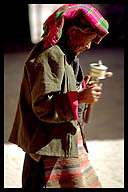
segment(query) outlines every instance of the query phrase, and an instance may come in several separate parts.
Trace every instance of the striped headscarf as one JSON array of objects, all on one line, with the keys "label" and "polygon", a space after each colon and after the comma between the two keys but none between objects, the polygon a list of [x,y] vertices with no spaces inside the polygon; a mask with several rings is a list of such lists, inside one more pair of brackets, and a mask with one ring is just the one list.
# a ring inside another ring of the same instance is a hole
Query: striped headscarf
[{"label": "striped headscarf", "polygon": [[99,12],[97,9],[88,4],[66,4],[59,8],[50,16],[48,18],[43,25],[44,34],[42,35],[43,39],[44,42],[43,47],[46,48],[50,46],[54,45],[58,42],[62,35],[62,31],[64,26],[65,21],[68,19],[72,19],[78,16],[80,17],[84,25],[87,21],[97,34],[97,37],[92,41],[95,42],[97,44],[99,44],[102,39],[103,38],[109,33],[108,30],[108,23]]}]

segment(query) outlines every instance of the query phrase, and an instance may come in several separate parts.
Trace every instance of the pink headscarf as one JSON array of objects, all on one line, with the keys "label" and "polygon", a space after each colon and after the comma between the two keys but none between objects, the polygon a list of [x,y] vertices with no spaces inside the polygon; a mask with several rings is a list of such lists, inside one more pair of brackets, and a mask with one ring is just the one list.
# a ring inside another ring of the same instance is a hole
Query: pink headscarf
[{"label": "pink headscarf", "polygon": [[97,44],[99,44],[102,39],[103,38],[109,33],[108,30],[108,23],[99,12],[97,9],[88,4],[66,4],[59,8],[50,16],[48,18],[43,25],[43,27],[44,33],[42,37],[44,42],[43,47],[46,48],[50,46],[54,45],[58,42],[62,35],[62,30],[64,26],[66,19],[70,19],[74,18],[79,15],[84,23],[85,20],[85,22],[88,21],[94,30],[96,33],[97,31],[97,36],[93,41]]}]

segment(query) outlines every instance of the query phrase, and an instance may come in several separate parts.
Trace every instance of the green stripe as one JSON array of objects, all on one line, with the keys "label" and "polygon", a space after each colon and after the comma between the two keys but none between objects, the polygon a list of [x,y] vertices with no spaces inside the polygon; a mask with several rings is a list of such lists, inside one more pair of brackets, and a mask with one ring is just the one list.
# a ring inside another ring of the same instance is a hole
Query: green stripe
[{"label": "green stripe", "polygon": [[58,34],[59,36],[59,40],[61,38],[62,34],[62,29],[61,29]]},{"label": "green stripe", "polygon": [[93,15],[92,12],[93,14],[93,9],[90,9],[88,13],[87,12],[87,16],[91,14],[92,15]]},{"label": "green stripe", "polygon": [[97,23],[99,24],[107,31],[108,31],[108,27],[102,19],[99,19],[101,20]]},{"label": "green stripe", "polygon": [[56,20],[58,20],[62,14],[63,14],[67,11],[65,10],[61,12],[56,14]]},{"label": "green stripe", "polygon": [[78,7],[81,7],[86,9],[90,11],[92,9],[88,7],[83,5],[79,5]]}]

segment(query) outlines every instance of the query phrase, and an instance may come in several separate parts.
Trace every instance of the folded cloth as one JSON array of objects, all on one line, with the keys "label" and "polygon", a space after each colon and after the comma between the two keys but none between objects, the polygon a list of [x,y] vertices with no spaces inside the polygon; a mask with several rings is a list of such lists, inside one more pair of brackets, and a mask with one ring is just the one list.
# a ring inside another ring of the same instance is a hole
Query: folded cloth
[{"label": "folded cloth", "polygon": [[99,44],[102,39],[103,38],[109,33],[108,30],[108,23],[99,12],[97,9],[88,4],[66,4],[59,8],[50,16],[48,18],[43,25],[44,34],[42,35],[44,42],[43,47],[44,45],[44,48],[54,45],[58,42],[62,35],[62,30],[67,19],[72,19],[76,17],[76,16],[80,16],[81,19],[79,20],[85,24],[88,22],[97,34],[97,36],[93,41],[97,44]]}]

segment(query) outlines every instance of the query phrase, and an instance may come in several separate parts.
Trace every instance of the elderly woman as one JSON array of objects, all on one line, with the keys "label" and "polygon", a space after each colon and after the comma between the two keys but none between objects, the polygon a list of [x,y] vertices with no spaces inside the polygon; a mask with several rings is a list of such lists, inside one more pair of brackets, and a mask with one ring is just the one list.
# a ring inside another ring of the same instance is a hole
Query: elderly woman
[{"label": "elderly woman", "polygon": [[44,32],[42,41],[37,44],[30,53],[25,63],[23,77],[17,111],[12,131],[10,136],[9,141],[16,144],[26,152],[25,155],[22,178],[22,187],[25,189],[30,189],[34,188],[38,189],[46,187],[47,188],[101,188],[101,184],[88,158],[84,131],[84,127],[81,126],[82,122],[82,114],[86,107],[86,103],[93,103],[99,100],[102,88],[100,84],[88,84],[89,79],[84,77],[81,66],[80,67],[78,56],[81,52],[86,51],[90,48],[92,42],[99,43],[108,33],[108,23],[95,8],[87,4],[66,4],[57,10],[48,18],[44,24]]}]

